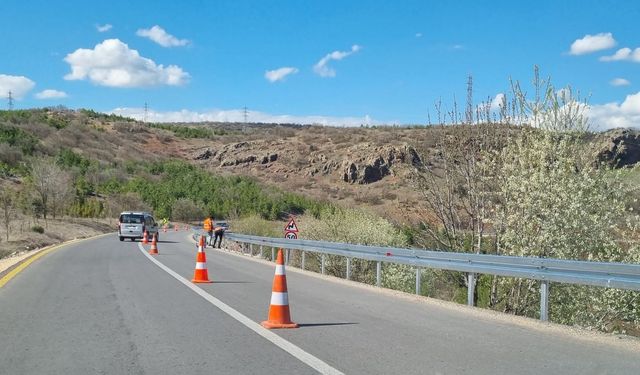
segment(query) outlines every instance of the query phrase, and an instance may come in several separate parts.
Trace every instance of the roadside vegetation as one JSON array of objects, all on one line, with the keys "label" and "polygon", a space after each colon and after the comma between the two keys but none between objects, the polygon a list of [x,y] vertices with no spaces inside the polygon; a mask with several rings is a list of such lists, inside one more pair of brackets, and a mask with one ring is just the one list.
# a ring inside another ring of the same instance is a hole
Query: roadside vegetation
[{"label": "roadside vegetation", "polygon": [[[430,215],[423,218],[417,241],[450,251],[581,260],[638,263],[640,259],[638,215],[633,209],[635,188],[624,182],[637,173],[627,170],[614,170],[609,164],[597,162],[593,143],[586,141],[592,133],[585,112],[586,105],[569,87],[559,91],[547,80],[540,79],[536,68],[533,84],[533,96],[528,98],[518,82],[514,82],[511,102],[504,100],[498,119],[487,121],[490,117],[481,115],[483,110],[470,110],[461,131],[454,137],[444,137],[438,140],[438,160],[419,169],[414,181],[430,208]],[[640,325],[640,293],[552,283],[550,298],[550,319],[555,322],[620,332],[624,331],[638,334]],[[476,286],[477,305],[513,314],[539,317],[539,281],[513,278],[482,276]],[[460,274],[454,284],[465,287],[466,279]],[[503,126],[492,126],[495,121]]]}]

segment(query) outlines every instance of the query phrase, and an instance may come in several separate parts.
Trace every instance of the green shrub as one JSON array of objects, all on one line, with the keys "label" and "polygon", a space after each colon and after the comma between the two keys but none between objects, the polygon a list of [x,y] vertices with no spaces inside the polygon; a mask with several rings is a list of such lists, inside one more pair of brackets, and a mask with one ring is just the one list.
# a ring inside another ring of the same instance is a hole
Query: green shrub
[{"label": "green shrub", "polygon": [[75,152],[66,148],[61,149],[56,158],[56,163],[61,166],[68,168],[77,167],[83,175],[84,175],[91,164],[90,160]]},{"label": "green shrub", "polygon": [[233,176],[222,176],[212,175],[200,168],[181,161],[164,161],[147,164],[145,168],[155,178],[139,177],[133,178],[124,186],[123,190],[138,193],[146,203],[152,206],[156,214],[161,217],[172,217],[172,207],[177,199],[187,198],[212,215],[219,218],[234,217],[241,217],[253,214],[260,215],[263,219],[274,220],[281,219],[290,214],[298,214],[308,211],[312,214],[317,214],[326,204],[314,201],[295,194],[284,192],[278,189],[261,185],[252,178]]},{"label": "green shrub", "polygon": [[12,146],[15,146],[20,148],[24,154],[28,155],[32,155],[36,147],[39,142],[39,140],[31,134],[17,127],[0,124],[0,143],[7,143]]},{"label": "green shrub", "polygon": [[40,233],[40,234],[44,233],[44,229],[43,227],[39,225],[34,225],[36,226],[32,226],[31,229],[33,232]]}]

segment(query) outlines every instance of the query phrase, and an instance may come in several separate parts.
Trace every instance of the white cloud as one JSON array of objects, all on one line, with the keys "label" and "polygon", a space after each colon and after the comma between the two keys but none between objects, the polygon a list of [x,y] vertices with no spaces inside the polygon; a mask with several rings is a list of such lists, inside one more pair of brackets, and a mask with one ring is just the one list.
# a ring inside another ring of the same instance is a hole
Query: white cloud
[{"label": "white cloud", "polygon": [[490,108],[493,111],[498,111],[504,106],[505,102],[505,94],[503,93],[498,93],[494,98],[491,103]]},{"label": "white cloud", "polygon": [[613,61],[627,61],[640,62],[640,48],[636,48],[635,50],[626,47],[618,50],[614,55],[608,56],[601,56],[600,61],[610,62]]},{"label": "white cloud", "polygon": [[581,39],[577,39],[571,44],[571,48],[569,49],[569,53],[573,55],[584,55],[588,53],[596,52],[615,47],[616,41],[611,33],[599,33],[601,34],[591,35],[587,34]]},{"label": "white cloud", "polygon": [[112,29],[113,26],[110,24],[106,24],[104,25],[96,25],[96,28],[98,32],[103,33],[108,31]]},{"label": "white cloud", "polygon": [[0,98],[6,98],[10,91],[12,98],[19,100],[23,98],[35,85],[35,82],[23,76],[14,76],[10,75],[0,74]]},{"label": "white cloud", "polygon": [[273,82],[279,81],[284,79],[287,75],[294,74],[298,73],[298,69],[294,67],[283,67],[278,69],[267,71],[265,73],[265,77],[268,81]]},{"label": "white cloud", "polygon": [[630,83],[627,79],[621,78],[616,78],[612,80],[611,79],[610,84],[613,86],[626,86],[630,85]]},{"label": "white cloud", "polygon": [[150,59],[141,57],[137,51],[129,48],[128,45],[117,39],[108,39],[97,45],[92,49],[78,49],[74,52],[67,55],[64,60],[70,65],[72,71],[63,78],[67,80],[82,80],[87,79],[98,85],[113,87],[140,87],[160,85],[183,85],[189,80],[189,74],[176,65],[170,65],[166,67],[157,64]]},{"label": "white cloud", "polygon": [[622,127],[640,127],[640,92],[626,96],[625,100],[620,105],[616,102],[599,105],[593,105],[588,107],[587,114],[596,129],[601,130]]},{"label": "white cloud", "polygon": [[68,96],[65,92],[51,89],[47,89],[35,94],[36,99],[56,99],[65,98]]},{"label": "white cloud", "polygon": [[334,69],[333,69],[327,65],[332,59],[338,61],[355,53],[362,49],[362,47],[358,45],[353,45],[350,51],[335,51],[328,54],[318,61],[318,63],[314,65],[314,72],[322,77],[335,77],[336,73]]},{"label": "white cloud", "polygon": [[421,38],[423,35],[423,34],[419,32],[415,34],[416,39],[417,38]]},{"label": "white cloud", "polygon": [[156,25],[148,29],[139,29],[136,34],[141,37],[145,37],[151,40],[164,47],[168,47],[183,46],[189,44],[189,40],[185,39],[179,39],[172,35],[167,33],[162,27]]},{"label": "white cloud", "polygon": [[581,55],[603,50],[611,48],[615,46],[616,42],[611,33],[600,33],[595,35],[591,35],[587,34],[583,38],[575,40],[571,45],[569,53],[572,55]]},{"label": "white cloud", "polygon": [[[362,125],[380,125],[384,123],[373,119],[367,115],[360,117],[305,116],[281,115],[276,115],[262,112],[251,111],[247,120],[251,123],[284,123],[307,124],[315,124],[327,126],[348,127],[356,127]],[[154,122],[244,122],[244,109],[235,109],[233,110],[214,110],[203,112],[198,112],[187,110],[168,112],[147,111],[147,121]],[[145,115],[144,108],[115,108],[110,113],[142,120]],[[397,121],[385,123],[392,124],[397,123]]]}]

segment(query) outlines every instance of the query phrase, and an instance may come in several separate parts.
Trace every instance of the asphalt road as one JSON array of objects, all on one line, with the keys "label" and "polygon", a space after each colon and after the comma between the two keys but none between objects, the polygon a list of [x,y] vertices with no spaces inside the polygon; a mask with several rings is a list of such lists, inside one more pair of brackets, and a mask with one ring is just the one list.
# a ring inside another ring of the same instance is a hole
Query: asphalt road
[{"label": "asphalt road", "polygon": [[[291,354],[217,307],[148,259],[139,249],[137,243],[119,242],[114,234],[91,241],[67,246],[39,259],[0,289],[0,374],[294,374],[317,373],[299,356]],[[611,338],[588,335],[584,337],[555,326],[531,325],[443,304],[403,297],[289,270],[287,274],[292,319],[301,325],[300,329],[271,331],[309,356],[325,363],[329,367],[348,374],[533,374],[546,373],[569,374],[640,374],[640,346],[635,342],[618,345]],[[198,284],[199,288],[255,322],[266,320],[274,271],[273,265],[218,251],[207,249],[209,274],[214,284]],[[195,246],[184,232],[162,234],[157,260],[187,280],[192,279],[195,262]]]}]

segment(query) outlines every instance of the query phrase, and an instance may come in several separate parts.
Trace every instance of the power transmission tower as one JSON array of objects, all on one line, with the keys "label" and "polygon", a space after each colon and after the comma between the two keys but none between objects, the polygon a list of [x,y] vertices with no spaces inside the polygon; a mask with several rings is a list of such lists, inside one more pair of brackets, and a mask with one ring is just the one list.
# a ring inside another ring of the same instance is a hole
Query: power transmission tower
[{"label": "power transmission tower", "polygon": [[147,123],[148,109],[148,105],[146,101],[144,104],[144,111],[143,122]]},{"label": "power transmission tower", "polygon": [[243,109],[244,121],[245,126],[248,122],[248,113],[249,113],[247,108],[246,105]]},{"label": "power transmission tower", "polygon": [[467,89],[467,100],[465,114],[465,119],[467,124],[472,124],[473,122],[473,115],[474,117],[473,110],[473,80],[471,75],[470,74],[468,78]]},{"label": "power transmission tower", "polygon": [[14,100],[12,95],[12,91],[9,91],[8,94],[8,98],[7,96],[8,102],[8,106],[9,110],[12,110],[13,108],[13,104]]}]

